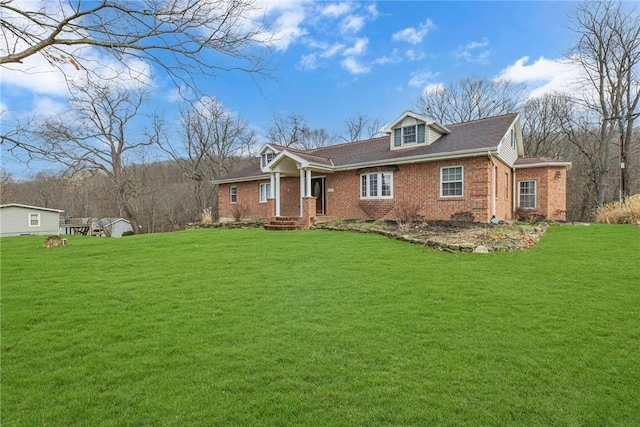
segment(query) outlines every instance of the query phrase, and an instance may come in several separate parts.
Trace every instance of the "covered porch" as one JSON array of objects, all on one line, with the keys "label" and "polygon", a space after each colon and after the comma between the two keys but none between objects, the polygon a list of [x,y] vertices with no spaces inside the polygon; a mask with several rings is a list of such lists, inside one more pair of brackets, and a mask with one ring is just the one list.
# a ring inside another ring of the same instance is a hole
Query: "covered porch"
[{"label": "covered porch", "polygon": [[[267,223],[264,229],[277,230],[284,230],[307,229],[315,223],[318,217],[326,214],[326,173],[332,173],[331,166],[309,161],[303,157],[313,157],[285,150],[279,154],[267,167],[263,168],[263,172],[269,173],[270,178],[267,202]],[[297,181],[297,191],[292,191],[291,184],[292,180]],[[285,180],[289,182],[288,191],[283,191],[283,184]],[[293,213],[293,207],[297,203],[298,207],[297,211]],[[284,206],[288,207],[285,213]]]}]

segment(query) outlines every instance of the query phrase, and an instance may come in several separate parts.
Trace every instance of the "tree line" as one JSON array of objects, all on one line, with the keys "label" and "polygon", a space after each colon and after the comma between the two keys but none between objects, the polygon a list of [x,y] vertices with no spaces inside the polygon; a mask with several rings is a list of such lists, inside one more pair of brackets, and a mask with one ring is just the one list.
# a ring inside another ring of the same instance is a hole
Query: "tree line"
[{"label": "tree line", "polygon": [[[266,69],[264,58],[256,54],[255,46],[264,45],[266,32],[261,25],[247,26],[242,17],[251,15],[254,2],[247,0],[209,7],[197,1],[168,2],[147,0],[144,7],[127,7],[128,2],[102,2],[90,6],[70,1],[63,15],[21,9],[17,3],[9,0],[0,4],[4,16],[0,28],[10,49],[3,50],[0,65],[9,68],[38,53],[66,73],[65,63],[84,71],[81,79],[69,77],[68,111],[58,116],[18,123],[0,136],[6,152],[50,162],[65,170],[56,176],[41,174],[26,182],[18,182],[3,172],[1,201],[64,208],[72,216],[123,216],[131,221],[136,231],[156,232],[182,228],[186,222],[197,220],[205,209],[217,212],[217,190],[210,182],[248,163],[260,140],[246,119],[229,111],[215,97],[199,93],[192,75],[214,75],[229,71],[202,60],[202,52],[209,51],[225,56],[244,72],[263,73]],[[640,97],[640,13],[622,2],[600,1],[580,3],[568,20],[577,40],[566,56],[580,71],[580,91],[526,98],[526,87],[509,81],[473,76],[424,90],[413,109],[447,125],[517,111],[521,113],[526,155],[560,158],[574,163],[568,177],[568,219],[589,220],[598,205],[640,192],[640,143],[636,124]],[[84,67],[91,57],[69,47],[84,44],[101,50],[124,65],[132,58],[158,65],[179,86],[183,101],[177,126],[158,113],[142,114],[148,95],[142,74],[116,80],[107,72]],[[322,129],[311,129],[300,113],[274,114],[266,140],[282,145],[306,149],[372,137],[381,130],[381,120],[359,114],[344,121],[345,131],[339,136]],[[157,52],[173,52],[168,60]]]}]

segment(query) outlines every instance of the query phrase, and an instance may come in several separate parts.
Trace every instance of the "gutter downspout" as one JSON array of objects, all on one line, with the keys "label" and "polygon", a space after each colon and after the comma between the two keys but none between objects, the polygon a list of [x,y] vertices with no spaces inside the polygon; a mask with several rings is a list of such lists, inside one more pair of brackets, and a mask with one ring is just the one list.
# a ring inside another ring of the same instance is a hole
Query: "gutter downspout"
[{"label": "gutter downspout", "polygon": [[516,175],[516,170],[514,166],[512,169],[512,215],[516,212],[517,208],[517,190],[516,186],[517,182]]},{"label": "gutter downspout", "polygon": [[491,212],[492,218],[496,217],[496,196],[495,192],[496,184],[495,186],[496,178],[496,173],[497,167],[492,156],[490,150],[487,154],[492,166],[491,181]]}]

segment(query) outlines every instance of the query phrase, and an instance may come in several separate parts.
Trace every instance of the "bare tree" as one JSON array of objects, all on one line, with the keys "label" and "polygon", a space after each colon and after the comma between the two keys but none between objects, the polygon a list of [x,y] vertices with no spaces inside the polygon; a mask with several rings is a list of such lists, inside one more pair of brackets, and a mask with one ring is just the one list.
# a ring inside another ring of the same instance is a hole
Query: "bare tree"
[{"label": "bare tree", "polygon": [[126,166],[133,163],[137,155],[156,142],[153,138],[146,138],[143,134],[135,135],[135,122],[145,98],[144,90],[127,88],[110,83],[97,83],[90,80],[81,85],[72,85],[69,101],[71,110],[62,116],[50,118],[31,130],[25,130],[25,139],[32,140],[31,147],[32,153],[39,158],[65,166],[70,174],[80,171],[103,174],[109,179],[115,202],[122,213],[131,222],[134,232],[138,231],[136,216],[131,201],[139,194],[140,184]]},{"label": "bare tree", "polygon": [[[181,128],[182,140],[181,144],[172,144],[168,141],[160,146],[179,165],[185,176],[195,183],[194,194],[196,202],[196,209],[193,215],[199,215],[203,209],[214,207],[213,211],[217,214],[217,189],[212,185],[211,181],[224,175],[232,170],[240,156],[247,153],[249,149],[255,142],[256,137],[246,120],[239,116],[234,116],[219,102],[215,98],[205,97],[195,104],[183,107],[181,111]],[[158,129],[163,125],[157,124]]]},{"label": "bare tree", "polygon": [[545,156],[559,158],[566,154],[566,135],[563,126],[572,120],[574,114],[572,101],[568,96],[560,94],[547,94],[541,97],[532,98],[525,101],[522,110],[522,126],[525,154],[532,156]]},{"label": "bare tree", "polygon": [[416,103],[416,107],[420,112],[445,124],[460,123],[513,112],[517,111],[523,97],[525,87],[506,80],[492,80],[475,76],[471,76],[458,81],[425,90]]},{"label": "bare tree", "polygon": [[273,143],[287,147],[291,147],[304,150],[308,150],[325,147],[335,144],[337,140],[336,136],[332,135],[325,129],[311,129],[308,125],[306,120],[302,115],[295,113],[290,113],[285,116],[281,114],[274,114],[272,118],[272,124],[267,132],[269,141]]},{"label": "bare tree", "polygon": [[285,116],[281,114],[274,113],[271,127],[267,130],[269,142],[288,147],[292,146],[296,147],[304,137],[302,136],[309,131],[305,118],[299,114],[291,113]]},{"label": "bare tree", "polygon": [[267,38],[264,28],[251,18],[260,16],[254,0],[216,1],[182,0],[104,0],[93,2],[62,0],[54,2],[23,2],[11,0],[1,0],[0,5],[0,31],[3,37],[0,47],[0,66],[18,64],[33,55],[41,55],[64,72],[64,65],[69,64],[76,69],[92,69],[96,56],[92,51],[98,50],[101,54],[126,66],[132,59],[162,67],[176,84],[194,87],[193,75],[215,76],[219,71],[238,70],[257,72],[264,70],[264,60],[250,48],[263,44]]},{"label": "bare tree", "polygon": [[588,89],[583,97],[579,100],[593,116],[593,122],[598,130],[595,136],[597,162],[593,174],[597,178],[596,185],[598,207],[605,202],[607,180],[609,176],[612,151],[611,147],[618,145],[619,199],[626,195],[625,183],[628,177],[625,171],[629,165],[624,163],[634,142],[634,121],[639,116],[640,86],[640,14],[636,8],[622,2],[598,1],[579,4],[571,18],[571,27],[578,37],[578,41],[569,53],[569,59],[580,65],[584,75],[583,86]]},{"label": "bare tree", "polygon": [[373,138],[379,133],[383,123],[377,118],[373,118],[360,114],[348,118],[345,122],[347,136],[342,138],[346,141],[351,142]]},{"label": "bare tree", "polygon": [[301,138],[296,146],[304,150],[309,150],[328,146],[333,145],[337,142],[337,138],[334,136],[329,134],[326,129],[307,129],[301,133]]}]

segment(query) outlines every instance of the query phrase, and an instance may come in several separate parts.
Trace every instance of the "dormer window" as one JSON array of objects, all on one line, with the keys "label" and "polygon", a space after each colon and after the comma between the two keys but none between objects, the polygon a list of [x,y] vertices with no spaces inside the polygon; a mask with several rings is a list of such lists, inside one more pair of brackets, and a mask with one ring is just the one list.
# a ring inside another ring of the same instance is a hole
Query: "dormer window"
[{"label": "dormer window", "polygon": [[385,128],[385,132],[390,136],[390,146],[391,150],[415,147],[421,144],[432,144],[441,137],[450,133],[450,130],[440,124],[431,118],[407,111]]},{"label": "dormer window", "polygon": [[271,152],[267,152],[261,155],[261,167],[265,167],[275,156],[275,153]]},{"label": "dormer window", "polygon": [[400,147],[408,145],[412,145],[418,143],[425,143],[425,124],[417,124],[394,129],[394,147]]},{"label": "dormer window", "polygon": [[410,127],[405,127],[401,130],[403,130],[403,144],[411,144],[416,142],[416,126],[408,126]]}]

